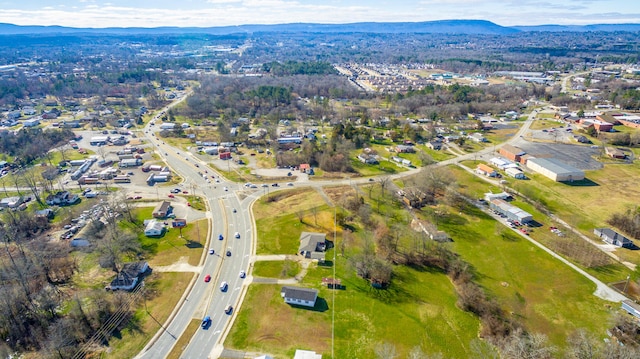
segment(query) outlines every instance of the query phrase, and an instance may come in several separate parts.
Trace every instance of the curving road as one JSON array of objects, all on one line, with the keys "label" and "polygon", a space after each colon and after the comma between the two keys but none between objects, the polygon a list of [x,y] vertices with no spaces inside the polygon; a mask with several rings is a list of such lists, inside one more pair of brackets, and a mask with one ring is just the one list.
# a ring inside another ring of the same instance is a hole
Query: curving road
[{"label": "curving road", "polygon": [[[214,249],[216,254],[210,255],[204,250],[201,271],[167,320],[163,327],[136,358],[163,358],[167,356],[192,320],[200,320],[208,314],[212,319],[211,325],[206,329],[198,328],[180,358],[200,358],[217,357],[221,351],[222,342],[244,292],[243,288],[249,281],[239,277],[240,271],[248,272],[255,234],[250,208],[254,201],[263,194],[262,190],[249,190],[237,184],[224,180],[217,172],[213,171],[203,162],[189,153],[181,153],[170,146],[166,145],[153,134],[153,129],[148,123],[144,130],[148,140],[157,148],[160,155],[175,172],[185,178],[187,187],[196,188],[196,194],[205,198],[208,205],[207,217],[210,218],[212,231],[206,236],[205,247]],[[525,237],[535,245],[540,247],[565,263],[595,283],[597,287],[596,294],[606,299],[617,301],[624,299],[601,282],[530,238]],[[493,153],[504,144],[500,144],[477,152],[463,155],[432,165],[443,166]],[[296,185],[319,187],[327,185],[364,183],[371,180],[367,178],[338,180],[298,182]],[[528,130],[538,111],[534,110],[514,136],[507,143],[518,139]],[[391,180],[416,173],[421,169],[413,169],[409,171],[388,176]],[[228,289],[224,292],[219,289],[222,281],[228,282]],[[166,107],[161,114],[187,97],[186,96]],[[233,312],[229,315],[223,311],[229,305],[233,306]],[[205,284],[204,277],[208,274],[212,276],[211,282]],[[208,178],[203,178],[201,173],[206,169]],[[240,238],[234,238],[234,232],[240,233]],[[268,190],[285,190],[280,187]],[[226,256],[227,249],[231,252],[231,256]],[[225,239],[218,240],[220,233]],[[153,119],[158,120],[160,114]],[[213,174],[218,180],[212,179]]]}]

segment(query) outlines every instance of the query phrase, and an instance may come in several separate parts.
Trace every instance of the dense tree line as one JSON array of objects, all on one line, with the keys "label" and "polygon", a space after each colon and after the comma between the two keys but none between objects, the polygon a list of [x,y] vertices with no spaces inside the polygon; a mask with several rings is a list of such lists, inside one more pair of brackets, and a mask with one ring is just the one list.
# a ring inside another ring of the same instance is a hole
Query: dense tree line
[{"label": "dense tree line", "polygon": [[[14,352],[34,352],[39,357],[69,358],[78,353],[85,354],[108,342],[112,331],[122,329],[129,324],[136,306],[135,295],[120,292],[105,294],[104,289],[79,288],[72,282],[78,268],[69,243],[53,240],[48,236],[50,225],[47,219],[26,211],[4,211],[0,219],[0,332],[0,356],[5,357]],[[123,262],[137,259],[142,250],[133,233],[120,228],[118,223],[123,221],[132,222],[134,228],[140,224],[128,204],[120,198],[116,198],[108,204],[104,203],[103,219],[89,222],[86,234],[92,244],[86,251],[95,252],[101,266],[117,273],[121,268]],[[103,325],[108,322],[115,324],[105,331]],[[87,342],[95,345],[88,349]],[[113,322],[115,315],[119,320]]]},{"label": "dense tree line", "polygon": [[27,165],[46,154],[51,149],[65,144],[74,137],[73,131],[66,129],[61,129],[45,130],[38,128],[27,128],[20,131],[0,133],[0,152],[7,154],[15,158],[14,162],[20,165]]},{"label": "dense tree line", "polygon": [[629,209],[624,213],[613,213],[606,223],[618,228],[629,235],[635,239],[640,239],[640,207],[633,210]]}]

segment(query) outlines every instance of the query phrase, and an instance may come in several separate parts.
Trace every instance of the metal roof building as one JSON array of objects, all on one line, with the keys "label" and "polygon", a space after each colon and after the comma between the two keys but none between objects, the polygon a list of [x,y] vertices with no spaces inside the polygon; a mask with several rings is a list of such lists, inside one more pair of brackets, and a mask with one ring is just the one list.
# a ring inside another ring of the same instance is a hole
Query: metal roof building
[{"label": "metal roof building", "polygon": [[509,219],[517,221],[521,223],[526,223],[532,221],[533,219],[532,215],[525,211],[517,207],[512,205],[505,201],[500,199],[495,199],[490,202],[490,208],[504,215]]},{"label": "metal roof building", "polygon": [[585,179],[584,171],[553,158],[529,158],[526,165],[532,170],[545,176],[557,182],[577,181]]}]

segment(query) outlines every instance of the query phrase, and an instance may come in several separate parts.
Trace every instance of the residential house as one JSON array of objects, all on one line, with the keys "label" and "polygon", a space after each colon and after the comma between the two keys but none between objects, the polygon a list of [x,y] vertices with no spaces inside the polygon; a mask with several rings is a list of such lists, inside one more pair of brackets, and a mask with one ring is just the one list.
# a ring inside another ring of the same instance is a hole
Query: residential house
[{"label": "residential house", "polygon": [[443,145],[441,141],[439,140],[432,140],[426,144],[427,147],[433,150],[441,150]]},{"label": "residential house", "polygon": [[56,205],[60,206],[69,205],[77,203],[80,199],[77,194],[72,194],[67,191],[60,191],[56,193],[48,195],[45,200],[48,205]]},{"label": "residential house", "polygon": [[572,139],[576,141],[576,142],[583,143],[590,143],[591,141],[586,137],[582,135],[576,135],[572,136]]},{"label": "residential house", "polygon": [[40,119],[36,118],[33,118],[25,120],[22,122],[23,126],[24,127],[35,127],[39,125],[40,123]]},{"label": "residential house", "polygon": [[171,210],[171,206],[170,202],[166,201],[163,201],[155,207],[152,213],[153,217],[156,218],[165,218],[169,214]]},{"label": "residential house", "polygon": [[415,152],[415,148],[413,146],[407,145],[397,145],[395,149],[396,152],[399,153],[413,153]]},{"label": "residential house", "polygon": [[300,236],[299,243],[299,248],[298,253],[306,258],[315,259],[322,261],[324,261],[325,257],[325,253],[327,246],[326,235],[322,233],[306,232],[302,232]]},{"label": "residential house", "polygon": [[153,219],[154,220],[149,220],[146,224],[145,230],[144,232],[145,236],[150,237],[155,237],[160,236],[164,233],[165,229],[165,227],[163,223]]},{"label": "residential house", "polygon": [[35,215],[39,217],[43,217],[48,219],[49,220],[54,218],[55,214],[55,213],[52,209],[48,208],[40,210],[39,210],[35,212]]},{"label": "residential house", "polygon": [[299,168],[300,172],[307,173],[309,173],[311,169],[310,165],[307,163],[303,163],[299,165]]},{"label": "residential house", "polygon": [[479,143],[488,142],[488,141],[484,136],[482,133],[476,132],[477,133],[473,133],[467,136],[468,138],[477,143]]},{"label": "residential house", "polygon": [[625,159],[627,156],[625,152],[617,148],[610,147],[606,147],[605,150],[606,154],[610,157],[616,159]]},{"label": "residential house", "polygon": [[633,247],[633,242],[629,239],[613,230],[609,228],[594,228],[594,234],[601,238],[601,239],[607,243],[612,244],[619,247]]},{"label": "residential house", "polygon": [[24,201],[24,198],[20,196],[12,196],[14,197],[9,197],[1,199],[0,202],[0,208],[16,208],[21,205]]},{"label": "residential house", "polygon": [[363,163],[368,164],[378,164],[379,162],[376,155],[372,155],[364,153],[362,153],[357,156],[357,159]]},{"label": "residential house", "polygon": [[497,174],[496,170],[489,166],[485,164],[478,164],[477,168],[476,169],[476,173],[477,173],[490,177],[495,177],[498,175]]},{"label": "residential house", "polygon": [[292,287],[286,286],[281,288],[281,295],[284,299],[285,303],[295,305],[310,307],[314,307],[317,299],[318,294],[318,290],[298,287]]},{"label": "residential house", "polygon": [[111,290],[130,290],[134,289],[143,274],[147,272],[150,268],[147,262],[133,262],[129,263],[124,263],[122,270],[118,273],[116,277],[107,288]]}]

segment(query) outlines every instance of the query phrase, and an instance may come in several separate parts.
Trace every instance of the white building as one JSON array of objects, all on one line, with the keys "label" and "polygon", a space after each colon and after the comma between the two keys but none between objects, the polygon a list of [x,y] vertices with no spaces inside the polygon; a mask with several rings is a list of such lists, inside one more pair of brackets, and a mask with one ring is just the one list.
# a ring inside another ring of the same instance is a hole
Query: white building
[{"label": "white building", "polygon": [[584,171],[576,168],[558,160],[553,158],[535,158],[533,157],[528,159],[527,163],[527,167],[534,171],[543,175],[557,182],[576,181],[583,180],[585,177]]},{"label": "white building", "polygon": [[508,175],[517,179],[524,179],[526,178],[525,174],[518,168],[516,167],[510,167],[505,169],[505,173]]},{"label": "white building", "polygon": [[165,229],[164,224],[154,219],[153,220],[149,220],[145,228],[144,234],[148,237],[156,236],[160,236],[164,233]]},{"label": "white building", "polygon": [[290,287],[286,286],[281,288],[281,295],[284,299],[285,303],[295,305],[310,307],[314,307],[317,299],[318,294],[318,290],[299,287]]}]

